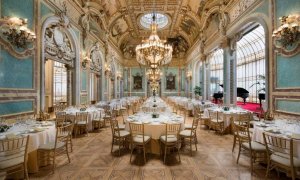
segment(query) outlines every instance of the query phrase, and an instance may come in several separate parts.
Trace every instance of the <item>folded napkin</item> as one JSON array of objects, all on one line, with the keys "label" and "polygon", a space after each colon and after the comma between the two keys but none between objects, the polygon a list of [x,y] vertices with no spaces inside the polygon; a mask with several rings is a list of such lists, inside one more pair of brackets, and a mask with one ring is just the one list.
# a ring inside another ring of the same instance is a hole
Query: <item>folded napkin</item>
[{"label": "folded napkin", "polygon": [[10,134],[6,134],[6,138],[9,139],[13,139],[17,137],[16,134],[12,133],[8,133]]}]

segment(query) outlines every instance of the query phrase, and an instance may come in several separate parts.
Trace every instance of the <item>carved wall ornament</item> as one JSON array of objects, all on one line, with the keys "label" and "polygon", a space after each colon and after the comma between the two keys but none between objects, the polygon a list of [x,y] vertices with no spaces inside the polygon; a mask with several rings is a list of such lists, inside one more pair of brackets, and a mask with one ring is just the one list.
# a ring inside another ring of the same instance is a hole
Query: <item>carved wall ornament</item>
[{"label": "carved wall ornament", "polygon": [[90,65],[90,70],[93,71],[97,72],[101,72],[102,68],[102,57],[101,55],[102,53],[100,49],[100,45],[98,42],[91,48],[90,55],[91,62]]},{"label": "carved wall ornament", "polygon": [[72,47],[70,39],[66,33],[64,27],[60,27],[56,25],[51,25],[50,27],[46,28],[45,35],[45,56],[56,61],[73,66],[74,64],[75,57],[75,53],[73,47]]}]

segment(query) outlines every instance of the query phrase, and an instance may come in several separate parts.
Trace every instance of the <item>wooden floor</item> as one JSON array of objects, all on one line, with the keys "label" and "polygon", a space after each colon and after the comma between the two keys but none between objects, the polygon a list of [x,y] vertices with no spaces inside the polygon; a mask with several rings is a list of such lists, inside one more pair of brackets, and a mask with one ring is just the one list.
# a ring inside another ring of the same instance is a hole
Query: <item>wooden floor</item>
[{"label": "wooden floor", "polygon": [[[129,161],[130,155],[129,150],[123,150],[119,158],[117,151],[113,154],[110,153],[111,143],[111,131],[109,126],[96,132],[89,133],[89,136],[82,136],[74,139],[74,151],[71,155],[71,163],[68,165],[66,156],[59,157],[57,161],[57,166],[54,174],[50,171],[50,167],[41,167],[38,174],[30,174],[30,179],[53,179],[57,180],[62,179],[116,179],[120,180],[139,179],[149,179],[153,180],[168,179],[206,179],[227,179],[231,180],[238,179],[264,179],[266,170],[264,166],[259,165],[255,165],[253,174],[251,174],[250,168],[250,159],[244,155],[241,156],[239,164],[236,164],[237,150],[237,146],[234,153],[231,152],[233,139],[233,135],[218,135],[213,131],[206,130],[205,128],[198,128],[197,134],[198,138],[198,151],[194,151],[192,158],[188,150],[181,150],[181,163],[176,162],[176,154],[172,155],[167,158],[167,165],[165,165],[159,156],[147,154],[148,161],[144,165],[142,155],[134,156],[134,161],[131,165]],[[276,171],[272,171],[268,179],[287,179],[284,173],[277,176]],[[192,118],[187,119],[190,122]],[[121,123],[121,118],[119,118]]]}]

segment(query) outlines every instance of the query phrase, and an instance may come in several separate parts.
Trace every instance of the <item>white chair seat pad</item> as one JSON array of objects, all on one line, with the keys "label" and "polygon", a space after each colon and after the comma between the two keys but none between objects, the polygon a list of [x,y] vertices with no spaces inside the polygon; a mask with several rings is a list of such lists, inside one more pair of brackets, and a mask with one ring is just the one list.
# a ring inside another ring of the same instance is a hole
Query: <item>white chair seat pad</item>
[{"label": "white chair seat pad", "polygon": [[[271,160],[278,163],[282,164],[289,167],[291,166],[290,163],[290,158],[288,154],[280,153],[281,152],[276,152],[274,153],[270,156],[270,158]],[[293,157],[294,168],[295,167],[300,167],[300,159],[295,157]]]},{"label": "white chair seat pad", "polygon": [[[252,150],[257,151],[266,151],[266,149],[265,145],[262,144],[254,141],[251,141],[251,146]],[[245,142],[241,144],[248,149],[250,149],[249,143],[248,142]]]},{"label": "white chair seat pad", "polygon": [[174,143],[172,142],[177,142],[178,139],[177,138],[175,135],[166,135],[168,136],[164,135],[162,136],[160,136],[160,140],[163,142]]},{"label": "white chair seat pad", "polygon": [[[115,132],[115,136],[123,137],[125,137],[131,134],[129,133],[131,132],[129,132],[125,130],[120,130],[118,135],[118,132]],[[120,133],[120,136],[119,135]]]},{"label": "white chair seat pad", "polygon": [[98,119],[93,119],[93,121],[100,122],[104,121],[104,119],[100,118],[96,118]]},{"label": "white chair seat pad", "polygon": [[212,119],[211,122],[216,123],[225,123],[223,122],[225,121],[221,120]]},{"label": "white chair seat pad", "polygon": [[2,157],[1,156],[0,161],[3,161],[0,164],[0,169],[3,169],[15,166],[20,164],[24,162],[24,157],[21,153],[17,153],[17,154],[5,156],[6,157]]},{"label": "white chair seat pad", "polygon": [[[133,142],[139,143],[143,143],[143,135],[137,135],[133,137]],[[145,143],[151,139],[150,136],[148,136],[144,135],[144,141]]]},{"label": "white chair seat pad", "polygon": [[80,125],[86,125],[88,123],[85,121],[79,121],[75,124]]},{"label": "white chair seat pad", "polygon": [[125,124],[118,124],[119,128],[120,129],[124,130],[125,128]]},{"label": "white chair seat pad", "polygon": [[[38,149],[43,150],[53,150],[55,147],[55,142],[51,142],[46,144],[40,145]],[[63,142],[57,142],[56,148],[60,148],[66,145],[65,144],[64,142]]]},{"label": "white chair seat pad", "polygon": [[[187,129],[188,130],[184,130],[179,133],[181,137],[182,136],[189,137],[192,135],[193,137],[194,134],[191,130]],[[192,133],[192,134],[191,135],[191,133]]]}]

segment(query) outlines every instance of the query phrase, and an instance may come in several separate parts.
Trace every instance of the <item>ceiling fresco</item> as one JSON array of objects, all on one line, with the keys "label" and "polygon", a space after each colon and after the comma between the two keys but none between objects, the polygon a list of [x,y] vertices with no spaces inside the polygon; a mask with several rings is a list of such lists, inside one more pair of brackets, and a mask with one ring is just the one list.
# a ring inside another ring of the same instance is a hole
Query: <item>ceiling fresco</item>
[{"label": "ceiling fresco", "polygon": [[[225,5],[234,0],[154,0],[75,0],[85,9],[82,19],[91,19],[100,25],[98,27],[93,24],[86,25],[86,28],[91,28],[93,29],[100,28],[108,33],[112,41],[120,50],[126,59],[135,59],[135,49],[136,45],[141,43],[142,40],[148,38],[150,34],[150,30],[142,26],[141,22],[141,18],[147,14],[155,12],[160,13],[167,18],[167,25],[163,28],[158,30],[158,34],[161,39],[166,39],[168,43],[171,43],[174,49],[173,56],[176,58],[183,58],[186,54],[188,50],[203,34],[200,34],[202,25],[201,23],[201,19],[205,18],[205,15],[211,7]],[[87,24],[84,20],[81,24]],[[214,18],[209,19],[214,21]]]}]

